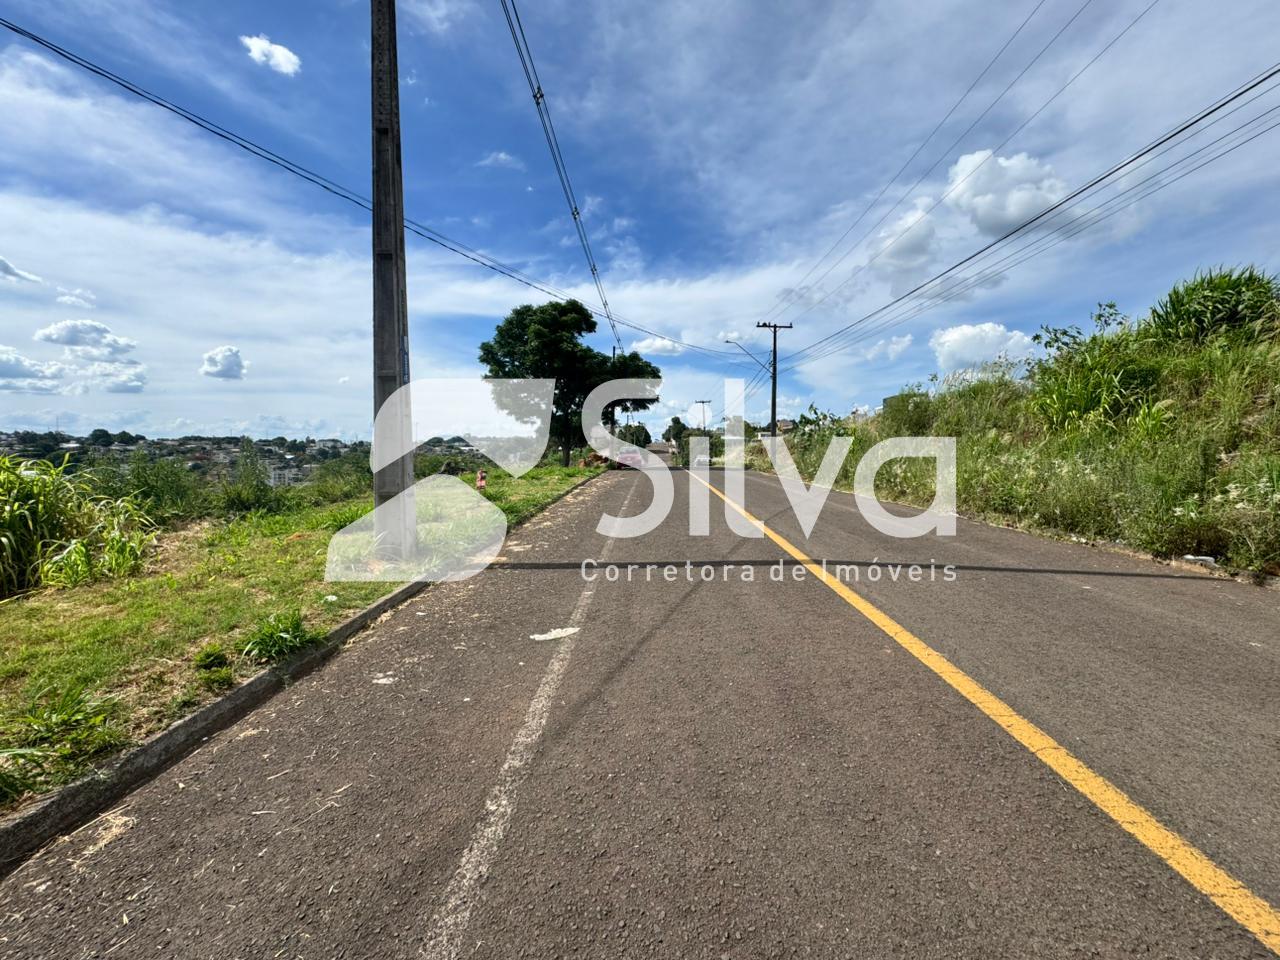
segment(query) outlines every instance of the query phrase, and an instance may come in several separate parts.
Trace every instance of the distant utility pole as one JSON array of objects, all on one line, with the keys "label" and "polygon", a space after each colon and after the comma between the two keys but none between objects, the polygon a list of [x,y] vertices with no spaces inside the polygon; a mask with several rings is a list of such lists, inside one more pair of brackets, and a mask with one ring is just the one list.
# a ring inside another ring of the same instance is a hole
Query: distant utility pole
[{"label": "distant utility pole", "polygon": [[777,335],[779,329],[792,329],[793,325],[789,323],[784,325],[764,322],[757,322],[757,328],[763,328],[772,330],[771,395],[771,410],[770,435],[777,437],[777,388],[778,366]]},{"label": "distant utility pole", "polygon": [[707,429],[707,407],[710,401],[694,401],[694,403],[700,403],[703,408],[703,430]]},{"label": "distant utility pole", "polygon": [[[371,0],[373,232],[373,371],[375,417],[389,397],[410,380],[406,280],[406,263],[395,0]],[[405,454],[374,474],[375,509],[408,490],[413,484],[413,441],[409,404],[403,404],[403,416],[376,441],[396,444]],[[386,510],[379,511],[376,534],[380,553],[389,558],[405,558],[412,549],[416,528],[411,504],[404,498],[400,516],[389,516]]]}]

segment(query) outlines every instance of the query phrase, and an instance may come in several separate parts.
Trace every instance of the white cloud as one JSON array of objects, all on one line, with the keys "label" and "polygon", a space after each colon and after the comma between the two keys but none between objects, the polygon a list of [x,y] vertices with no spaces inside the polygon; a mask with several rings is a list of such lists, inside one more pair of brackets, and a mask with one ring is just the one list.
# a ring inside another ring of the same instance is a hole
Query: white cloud
[{"label": "white cloud", "polygon": [[474,7],[472,0],[403,0],[401,8],[411,24],[430,33],[439,34],[445,33],[458,21],[473,11]]},{"label": "white cloud", "polygon": [[[31,182],[37,170],[41,184],[76,184],[76,196],[95,197],[118,208],[154,214],[169,208],[191,216],[287,236],[295,224],[310,234],[318,218],[302,216],[296,207],[289,206],[279,178],[270,175],[248,157],[238,157],[220,141],[153,107],[112,94],[107,86],[20,47],[0,48],[0,128],[5,134],[3,165],[6,183],[14,186]],[[108,286],[76,270],[75,283],[98,290]],[[71,262],[55,253],[42,263]],[[255,117],[271,116],[269,109],[255,107]],[[10,227],[6,236],[21,235]]]},{"label": "white cloud", "polygon": [[642,354],[675,356],[684,352],[686,348],[679,344],[659,337],[649,336],[633,342],[629,348]]},{"label": "white cloud", "polygon": [[350,376],[344,376],[339,377],[337,381],[340,385],[349,383],[351,379]]},{"label": "white cloud", "polygon": [[199,371],[202,375],[217,379],[242,380],[249,364],[243,360],[239,348],[233,346],[223,345],[203,354],[203,363]]},{"label": "white cloud", "polygon": [[1032,339],[1020,331],[1007,329],[1003,324],[990,322],[975,324],[964,324],[935,331],[929,340],[942,372],[949,372],[978,365],[1000,357],[1017,358],[1027,356],[1034,347]]},{"label": "white cloud", "polygon": [[4,257],[0,257],[0,277],[10,282],[17,282],[21,281],[37,283],[43,283],[42,278],[18,268]]},{"label": "white cloud", "polygon": [[240,41],[245,47],[251,59],[257,63],[262,64],[279,73],[289,76],[295,76],[301,69],[301,60],[293,51],[282,45],[271,42],[267,36],[260,34],[256,36],[240,36]]},{"label": "white cloud", "polygon": [[891,362],[897,359],[913,343],[913,337],[910,333],[878,341],[872,346],[863,352],[863,358],[867,360],[876,360],[883,359]]},{"label": "white cloud", "polygon": [[91,291],[77,288],[72,291],[59,286],[58,290],[60,295],[56,299],[57,303],[82,309],[94,309],[96,305],[96,295]]},{"label": "white cloud", "polygon": [[993,156],[992,150],[981,150],[961,156],[949,171],[949,189],[955,189],[947,198],[947,205],[967,215],[980,232],[994,236],[1002,235],[1062,197],[1066,192],[1066,184],[1054,175],[1052,168],[1025,153],[1019,153],[1011,157]]},{"label": "white cloud", "polygon": [[90,385],[96,385],[110,393],[141,393],[148,382],[146,367],[137,361],[129,360],[118,361],[96,362],[80,368],[76,368],[74,372],[84,378],[80,384],[86,388]]},{"label": "white cloud", "polygon": [[63,370],[59,364],[36,361],[19,354],[13,346],[0,345],[0,379],[53,379],[61,376]]},{"label": "white cloud", "polygon": [[913,208],[898,217],[878,235],[879,254],[875,262],[876,271],[889,279],[891,296],[898,296],[925,280],[934,261],[937,232],[934,222],[927,212],[932,203],[931,198],[923,197],[916,200]]},{"label": "white cloud", "polygon": [[36,331],[33,340],[62,345],[65,364],[48,364],[66,375],[67,381],[61,392],[82,395],[95,385],[110,393],[137,393],[143,390],[148,381],[146,365],[123,356],[137,347],[136,341],[115,335],[108,326],[95,320],[77,319],[58,321]]},{"label": "white cloud", "polygon": [[133,350],[137,345],[137,341],[115,335],[107,325],[94,320],[76,319],[59,321],[36,331],[34,340],[58,344],[65,347],[68,355],[97,359],[106,359],[119,356]]},{"label": "white cloud", "polygon": [[489,153],[477,161],[476,166],[485,167],[495,167],[512,169],[522,171],[526,170],[526,164],[519,158],[500,149]]}]

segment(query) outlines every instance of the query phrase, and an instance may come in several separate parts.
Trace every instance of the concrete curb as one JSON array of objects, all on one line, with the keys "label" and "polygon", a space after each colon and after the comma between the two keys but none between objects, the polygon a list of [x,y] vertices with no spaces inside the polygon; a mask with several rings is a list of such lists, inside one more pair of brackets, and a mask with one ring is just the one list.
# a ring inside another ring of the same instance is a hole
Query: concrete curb
[{"label": "concrete curb", "polygon": [[199,747],[206,741],[336,654],[347,640],[389,610],[419,593],[427,583],[411,583],[386,595],[330,632],[322,642],[283,662],[267,667],[234,689],[144,741],[106,767],[61,788],[36,803],[0,821],[0,878],[4,877],[52,839],[82,826],[120,799]]},{"label": "concrete curb", "polygon": [[[142,785],[293,683],[315,670],[342,649],[346,641],[390,610],[411,599],[428,586],[425,582],[413,582],[392,591],[329,632],[323,641],[278,664],[267,667],[220,698],[204,706],[139,744],[105,767],[59,789],[0,821],[0,880],[53,839],[79,828]],[[603,471],[567,488],[534,516],[608,472]]]}]

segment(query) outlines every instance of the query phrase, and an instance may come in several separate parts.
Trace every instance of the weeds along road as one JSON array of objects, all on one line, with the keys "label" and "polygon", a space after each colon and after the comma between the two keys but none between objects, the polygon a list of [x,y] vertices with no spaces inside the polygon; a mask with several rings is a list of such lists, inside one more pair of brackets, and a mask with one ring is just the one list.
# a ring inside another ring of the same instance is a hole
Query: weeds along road
[{"label": "weeds along road", "polygon": [[[642,475],[621,471],[588,484],[512,535],[500,564],[468,582],[430,588],[330,663],[230,729],[74,837],[51,846],[0,884],[0,957],[720,957],[959,958],[1100,957],[1241,958],[1265,956],[1280,893],[1280,605],[1276,593],[1102,552],[962,522],[954,540],[895,541],[878,534],[836,493],[807,541],[774,478],[748,474],[745,505],[778,539],[734,536],[714,495],[709,536],[688,535],[688,475],[676,473],[676,506],[663,526],[641,539],[608,542],[594,531],[601,512],[638,512],[650,492]],[[780,541],[811,559],[860,564],[855,602],[794,561]],[[888,569],[920,563],[919,582]]]}]

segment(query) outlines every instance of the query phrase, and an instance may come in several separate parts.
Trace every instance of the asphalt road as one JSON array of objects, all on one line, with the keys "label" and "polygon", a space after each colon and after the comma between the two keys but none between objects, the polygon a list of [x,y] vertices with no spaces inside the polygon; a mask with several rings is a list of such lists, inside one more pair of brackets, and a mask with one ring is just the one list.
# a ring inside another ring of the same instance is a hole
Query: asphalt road
[{"label": "asphalt road", "polygon": [[[1105,552],[962,521],[955,539],[892,540],[871,529],[844,494],[833,495],[810,539],[803,537],[774,478],[748,474],[745,508],[809,559],[843,565],[860,610],[771,539],[735,536],[713,496],[709,535],[689,536],[687,474],[676,473],[676,509],[646,537],[609,542],[594,531],[601,511],[636,513],[649,499],[643,476],[619,471],[590,483],[511,536],[502,562],[468,582],[433,587],[358,638],[350,649],[133,795],[119,809],[45,851],[0,883],[0,957],[363,958],[426,957],[1240,958],[1273,956],[1264,945],[1280,892],[1280,593]],[[1233,918],[1202,889],[1227,877],[1255,930]],[[1134,807],[1117,819],[1098,783],[1122,791]],[[1027,728],[1053,740],[1052,749],[1013,735]]]}]

